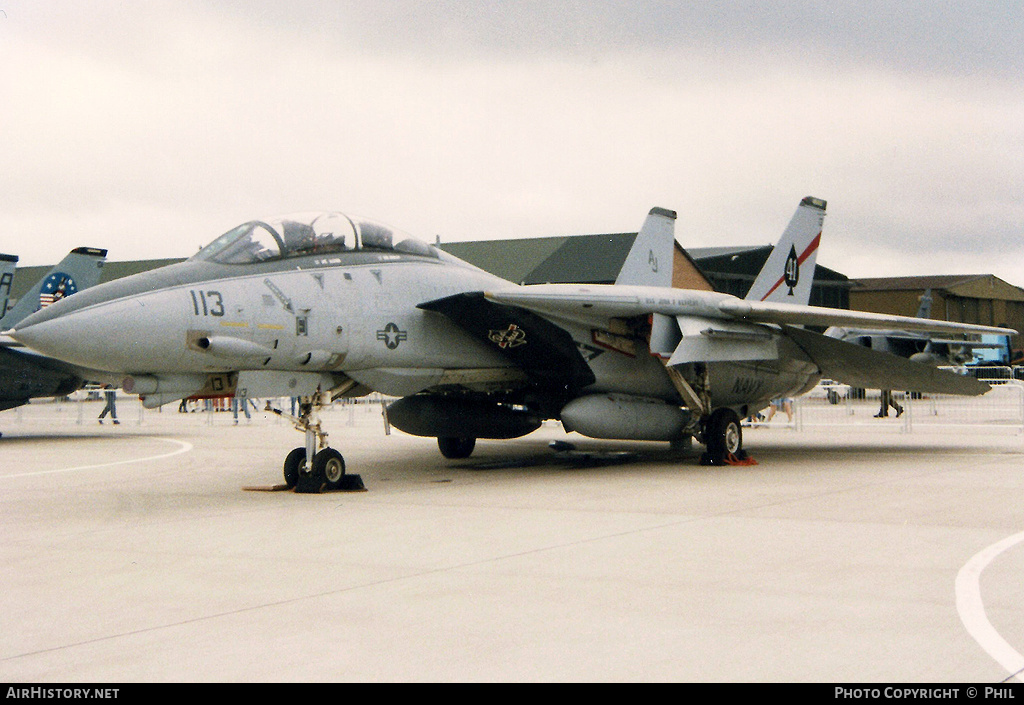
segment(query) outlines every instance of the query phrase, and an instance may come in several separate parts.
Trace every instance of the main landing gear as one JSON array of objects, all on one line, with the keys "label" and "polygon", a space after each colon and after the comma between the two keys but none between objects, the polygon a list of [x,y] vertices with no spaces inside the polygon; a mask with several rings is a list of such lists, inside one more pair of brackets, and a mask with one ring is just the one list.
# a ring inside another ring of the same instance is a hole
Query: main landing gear
[{"label": "main landing gear", "polygon": [[463,459],[469,457],[475,448],[476,439],[473,437],[439,437],[437,439],[440,452],[445,458],[452,459]]},{"label": "main landing gear", "polygon": [[702,435],[706,451],[701,457],[700,461],[702,465],[740,465],[755,464],[742,448],[742,428],[739,416],[735,411],[729,408],[720,408],[715,410],[704,420]]},{"label": "main landing gear", "polygon": [[685,429],[686,434],[695,433],[706,446],[706,452],[702,454],[700,461],[701,465],[750,465],[757,463],[742,450],[742,429],[739,416],[733,409],[726,407],[712,408],[709,373],[706,365],[695,366],[693,378],[689,381],[678,368],[669,366],[666,361],[662,359],[670,379],[689,409],[700,412],[693,418],[692,427]]},{"label": "main landing gear", "polygon": [[289,489],[293,489],[298,493],[317,493],[327,490],[365,491],[360,475],[346,474],[345,460],[340,452],[328,446],[327,433],[322,430],[319,415],[322,404],[320,395],[309,398],[303,398],[300,404],[298,417],[291,416],[277,409],[270,410],[291,420],[296,429],[305,432],[305,446],[294,448],[286,457],[283,468],[285,483]]}]

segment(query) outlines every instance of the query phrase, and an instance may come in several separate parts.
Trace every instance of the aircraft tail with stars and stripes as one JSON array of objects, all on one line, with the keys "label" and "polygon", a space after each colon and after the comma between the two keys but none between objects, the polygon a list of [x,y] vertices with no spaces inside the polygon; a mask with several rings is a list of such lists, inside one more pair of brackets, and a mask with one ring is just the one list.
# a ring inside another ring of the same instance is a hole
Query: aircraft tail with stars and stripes
[{"label": "aircraft tail with stars and stripes", "polygon": [[98,283],[108,250],[89,247],[80,247],[73,250],[30,289],[18,299],[14,306],[0,320],[0,329],[9,329],[31,314],[59,300]]}]

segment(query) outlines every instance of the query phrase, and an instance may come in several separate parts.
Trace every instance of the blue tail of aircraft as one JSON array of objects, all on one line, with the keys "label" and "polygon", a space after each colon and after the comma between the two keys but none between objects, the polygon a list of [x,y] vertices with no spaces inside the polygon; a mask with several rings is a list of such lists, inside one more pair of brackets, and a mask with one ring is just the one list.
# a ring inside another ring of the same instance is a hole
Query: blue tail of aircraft
[{"label": "blue tail of aircraft", "polygon": [[[0,327],[6,329],[11,328],[31,314],[60,299],[73,294],[80,290],[93,286],[99,282],[107,253],[105,249],[86,247],[80,247],[73,250],[26,293],[18,299],[14,307],[0,319]],[[4,291],[2,276],[6,276],[2,261],[0,263],[0,296],[5,302],[4,308],[6,312],[6,300],[9,295],[10,283]]]}]

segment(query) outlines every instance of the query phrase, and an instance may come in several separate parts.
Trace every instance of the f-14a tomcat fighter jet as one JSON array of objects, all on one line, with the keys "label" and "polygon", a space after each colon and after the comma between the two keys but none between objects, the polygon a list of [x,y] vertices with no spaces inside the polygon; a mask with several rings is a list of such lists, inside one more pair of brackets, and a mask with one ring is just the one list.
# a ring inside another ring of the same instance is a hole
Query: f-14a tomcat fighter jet
[{"label": "f-14a tomcat fighter jet", "polygon": [[441,452],[450,459],[469,456],[477,438],[502,439],[530,434],[546,419],[559,419],[565,428],[595,438],[684,442],[694,436],[706,446],[705,462],[718,463],[743,455],[740,418],[780,396],[801,394],[825,376],[857,386],[962,394],[983,394],[987,384],[823,336],[802,327],[840,325],[981,334],[1004,329],[807,306],[800,292],[811,283],[813,255],[817,251],[826,203],[806,197],[799,206],[753,296],[745,300],[728,294],[671,288],[675,212],[652,208],[613,285],[515,285],[380,223],[335,212],[300,214],[247,222],[222,235],[185,262],[107,283],[55,304],[24,320],[10,334],[30,347],[77,364],[125,374],[122,387],[153,407],[191,395],[233,394],[251,397],[300,396],[306,398],[295,424],[306,433],[306,445],[287,454],[286,482],[308,492],[339,485],[346,471],[341,453],[327,445],[317,411],[328,400],[376,391],[401,398],[388,407],[389,422],[406,433],[437,438]]}]

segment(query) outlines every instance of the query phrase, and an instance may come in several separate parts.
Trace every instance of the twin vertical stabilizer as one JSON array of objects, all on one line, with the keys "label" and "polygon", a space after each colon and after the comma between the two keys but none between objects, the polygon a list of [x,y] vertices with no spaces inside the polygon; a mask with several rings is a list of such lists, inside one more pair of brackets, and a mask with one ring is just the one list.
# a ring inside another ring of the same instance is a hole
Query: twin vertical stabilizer
[{"label": "twin vertical stabilizer", "polygon": [[615,282],[619,285],[635,285],[665,287],[672,287],[673,263],[675,242],[674,227],[677,214],[673,211],[656,207],[651,209],[630,250]]},{"label": "twin vertical stabilizer", "polygon": [[824,200],[807,196],[801,202],[784,232],[746,296],[747,300],[807,305],[809,304],[817,253],[819,247],[826,204]]},{"label": "twin vertical stabilizer", "polygon": [[9,301],[14,275],[19,258],[14,255],[0,254],[0,320],[4,317],[6,313]]}]

